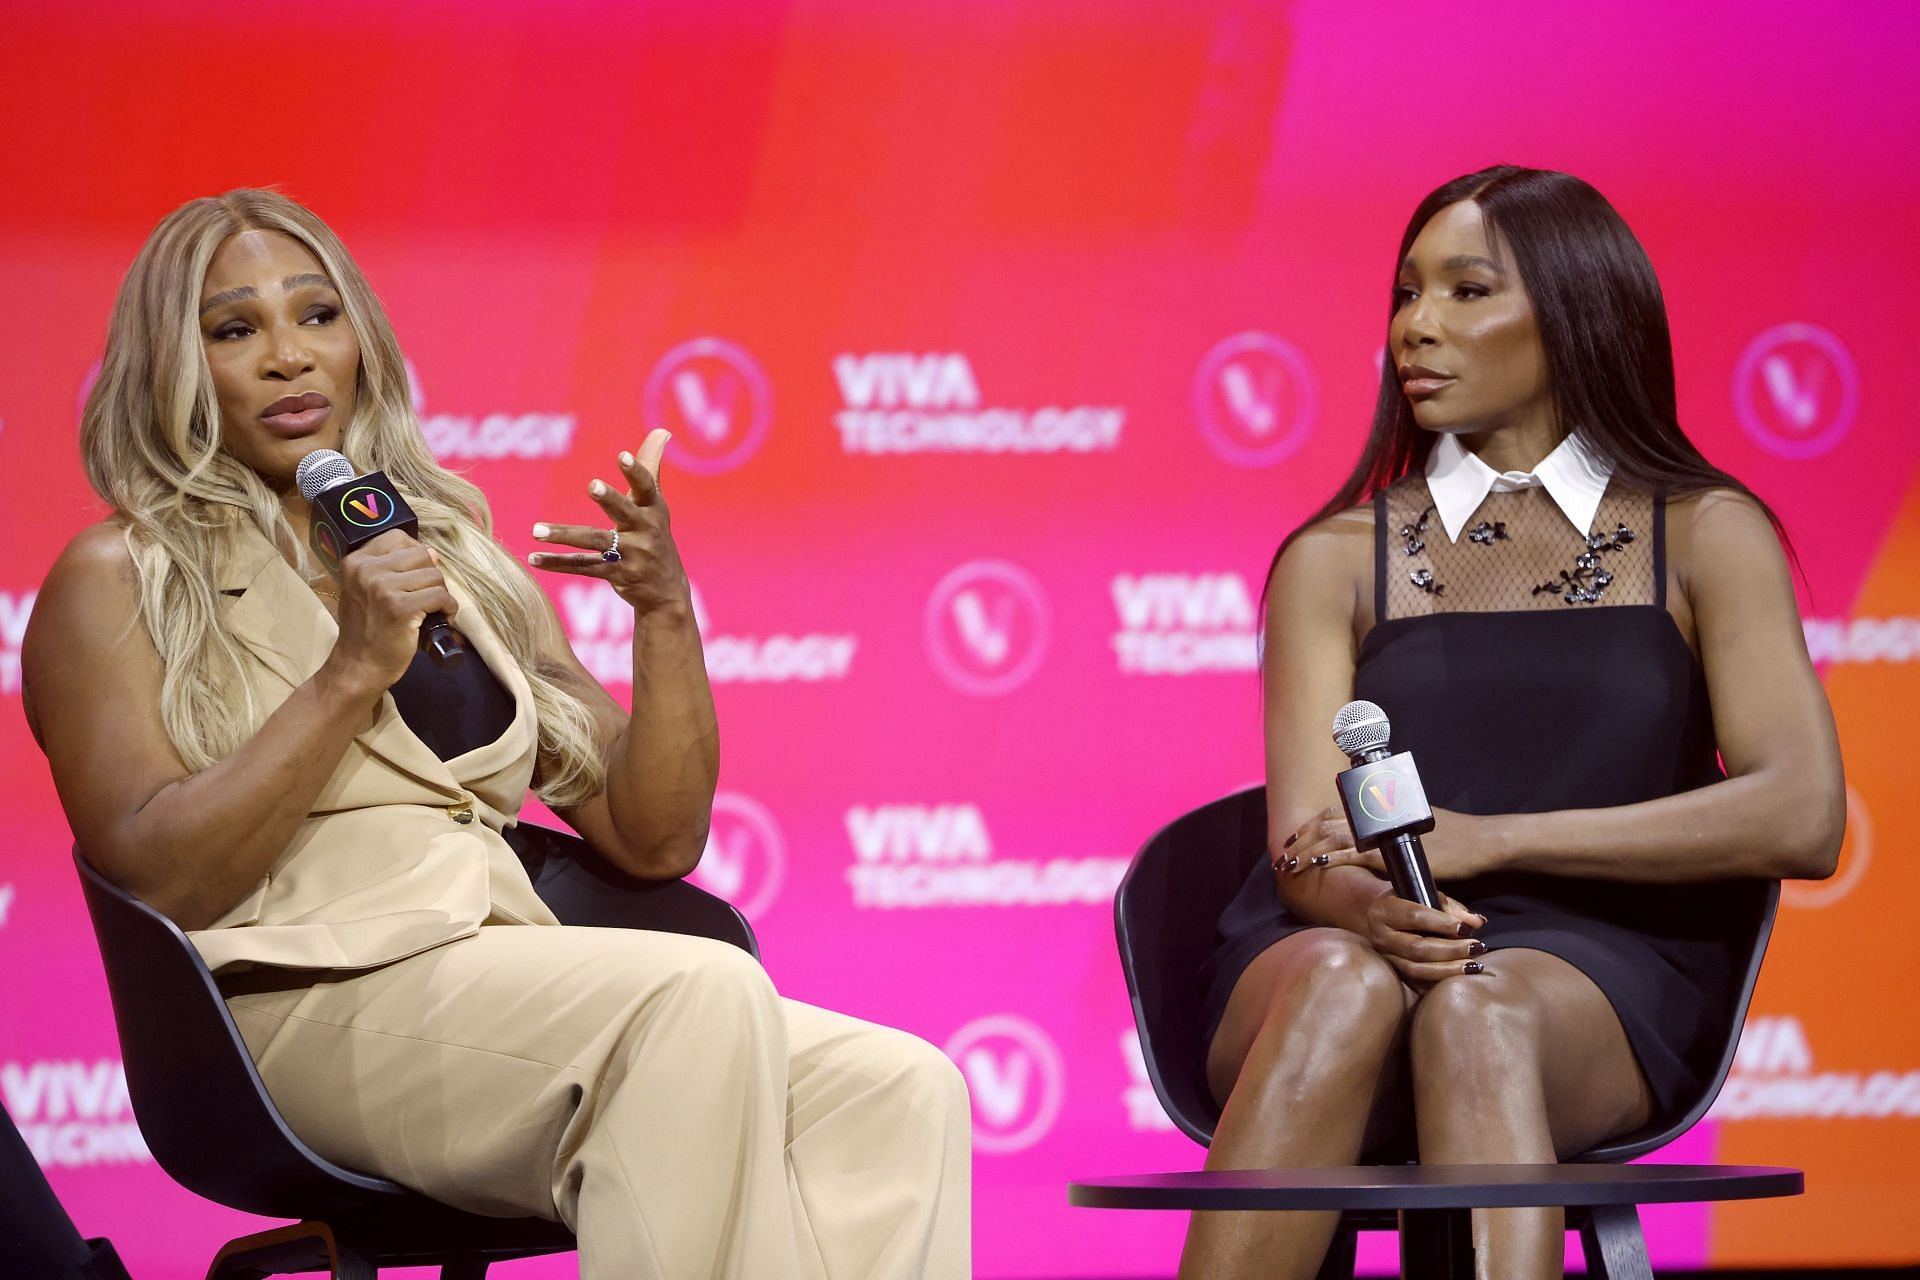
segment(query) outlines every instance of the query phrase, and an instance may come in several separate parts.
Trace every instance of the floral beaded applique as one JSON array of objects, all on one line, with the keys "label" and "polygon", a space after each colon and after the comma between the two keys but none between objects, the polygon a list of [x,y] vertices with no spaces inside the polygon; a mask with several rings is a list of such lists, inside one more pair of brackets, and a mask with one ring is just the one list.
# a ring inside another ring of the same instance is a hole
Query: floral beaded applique
[{"label": "floral beaded applique", "polygon": [[1401,526],[1400,535],[1405,543],[1405,548],[1407,556],[1416,556],[1426,549],[1424,537],[1435,509],[1430,504],[1420,514],[1416,522]]},{"label": "floral beaded applique", "polygon": [[1472,543],[1483,546],[1489,546],[1496,541],[1510,541],[1505,522],[1490,522],[1483,520],[1468,531],[1467,536]]},{"label": "floral beaded applique", "polygon": [[1436,596],[1443,595],[1446,589],[1444,584],[1437,583],[1431,571],[1423,568],[1410,573],[1409,578],[1413,586],[1422,591]]},{"label": "floral beaded applique", "polygon": [[1552,594],[1560,597],[1565,604],[1596,604],[1614,579],[1614,574],[1601,566],[1601,556],[1617,551],[1634,542],[1636,536],[1626,525],[1620,524],[1611,536],[1601,533],[1590,534],[1586,539],[1586,550],[1577,557],[1573,571],[1562,570],[1558,579],[1535,586],[1531,594]]}]

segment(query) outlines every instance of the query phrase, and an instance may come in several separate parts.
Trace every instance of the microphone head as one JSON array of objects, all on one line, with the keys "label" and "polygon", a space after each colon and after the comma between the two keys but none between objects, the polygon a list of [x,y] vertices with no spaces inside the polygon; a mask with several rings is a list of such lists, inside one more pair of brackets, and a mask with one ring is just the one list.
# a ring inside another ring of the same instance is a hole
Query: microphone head
[{"label": "microphone head", "polygon": [[312,500],[324,491],[353,480],[357,474],[350,461],[338,451],[322,449],[307,454],[297,466],[295,479],[297,487],[307,499]]},{"label": "microphone head", "polygon": [[1386,749],[1390,739],[1390,723],[1384,711],[1377,705],[1368,701],[1356,700],[1344,705],[1335,716],[1332,731],[1335,743],[1342,752],[1351,758],[1359,757],[1371,751]]}]

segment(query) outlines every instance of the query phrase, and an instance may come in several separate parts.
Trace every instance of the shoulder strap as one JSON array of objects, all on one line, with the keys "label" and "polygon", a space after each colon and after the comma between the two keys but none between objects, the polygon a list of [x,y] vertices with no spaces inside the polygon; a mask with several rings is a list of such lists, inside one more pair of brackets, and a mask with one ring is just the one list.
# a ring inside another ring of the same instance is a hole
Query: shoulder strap
[{"label": "shoulder strap", "polygon": [[1375,520],[1374,593],[1375,612],[1374,621],[1376,625],[1386,620],[1387,610],[1387,580],[1388,498],[1387,489],[1383,487],[1374,494],[1373,503]]},{"label": "shoulder strap", "polygon": [[1664,609],[1667,603],[1666,539],[1666,493],[1661,491],[1654,494],[1652,519],[1653,527],[1653,553],[1654,603]]}]

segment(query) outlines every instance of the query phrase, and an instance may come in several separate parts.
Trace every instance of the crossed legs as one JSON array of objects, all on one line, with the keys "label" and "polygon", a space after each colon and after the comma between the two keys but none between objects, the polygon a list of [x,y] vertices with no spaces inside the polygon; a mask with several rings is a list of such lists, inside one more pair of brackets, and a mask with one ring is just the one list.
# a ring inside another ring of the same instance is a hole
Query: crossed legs
[{"label": "crossed legs", "polygon": [[[1412,991],[1361,937],[1338,929],[1313,929],[1290,935],[1255,959],[1236,986],[1208,1054],[1208,1083],[1225,1105],[1207,1163],[1209,1169],[1344,1165],[1402,1125],[1408,1080],[1422,1160],[1429,1163],[1549,1163],[1645,1123],[1653,1102],[1612,1006],[1588,978],[1560,958],[1535,950],[1503,949],[1486,957],[1487,973],[1449,978],[1423,992]],[[1182,1277],[1312,1277],[1336,1226],[1333,1214],[1195,1214],[1181,1262]],[[1475,1252],[1481,1276],[1523,1280],[1561,1275],[1563,1216],[1556,1209],[1475,1212]]]}]

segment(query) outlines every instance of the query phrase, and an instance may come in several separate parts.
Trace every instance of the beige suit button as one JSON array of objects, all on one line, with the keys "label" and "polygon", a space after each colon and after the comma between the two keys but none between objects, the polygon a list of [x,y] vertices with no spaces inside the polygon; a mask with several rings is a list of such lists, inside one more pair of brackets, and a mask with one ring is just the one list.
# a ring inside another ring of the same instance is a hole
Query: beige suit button
[{"label": "beige suit button", "polygon": [[448,816],[456,823],[463,825],[469,824],[474,821],[474,805],[472,799],[463,797],[460,801],[447,807]]}]

